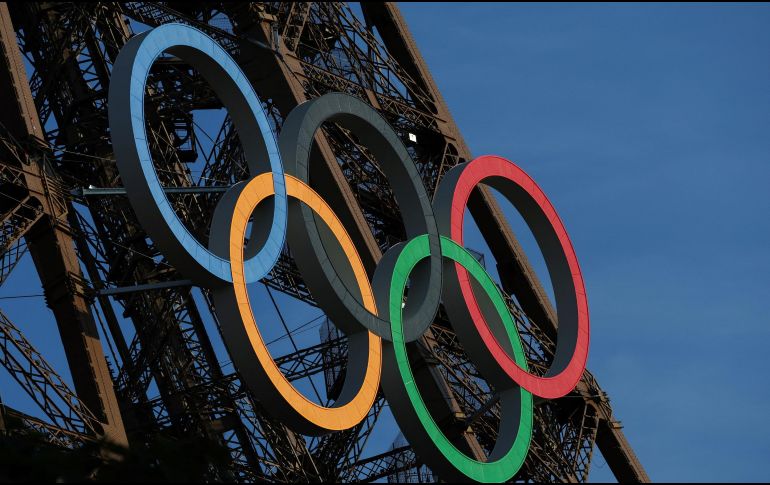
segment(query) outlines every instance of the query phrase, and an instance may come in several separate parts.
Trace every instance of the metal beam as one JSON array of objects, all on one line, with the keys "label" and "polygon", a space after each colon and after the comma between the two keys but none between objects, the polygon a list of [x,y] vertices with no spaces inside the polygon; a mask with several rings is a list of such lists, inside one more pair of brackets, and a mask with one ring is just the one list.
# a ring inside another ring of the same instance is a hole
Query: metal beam
[{"label": "metal beam", "polygon": [[[57,322],[72,376],[80,399],[94,412],[102,423],[105,438],[119,445],[127,445],[127,438],[99,337],[88,303],[79,283],[82,277],[66,217],[67,206],[64,198],[56,189],[56,183],[46,177],[42,152],[33,155],[34,159],[24,170],[24,178],[29,194],[39,202],[45,215],[25,232],[25,238],[42,283],[47,303],[53,312]],[[16,139],[27,141],[41,138],[43,134],[28,82],[7,4],[1,3],[0,8],[0,43],[3,55],[0,61],[0,92],[6,93],[7,102],[0,114],[0,121]]]},{"label": "metal beam", "polygon": [[0,361],[9,373],[38,405],[55,426],[77,434],[97,436],[102,435],[102,424],[84,404],[79,400],[77,396],[24,336],[18,328],[0,310]]},{"label": "metal beam", "polygon": [[[171,194],[193,194],[216,193],[224,193],[231,187],[192,186],[194,187],[163,187],[163,192]],[[73,189],[72,194],[76,196],[95,196],[118,195],[126,195],[126,189],[118,187],[110,188],[89,187],[87,188]]]}]

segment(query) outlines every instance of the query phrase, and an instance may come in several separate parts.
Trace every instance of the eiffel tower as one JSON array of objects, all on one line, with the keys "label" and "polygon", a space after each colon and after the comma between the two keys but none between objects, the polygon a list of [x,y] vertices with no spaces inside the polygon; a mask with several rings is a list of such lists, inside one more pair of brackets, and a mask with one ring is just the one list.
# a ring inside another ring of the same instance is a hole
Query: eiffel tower
[{"label": "eiffel tower", "polygon": [[[0,84],[3,109],[0,113],[0,285],[13,270],[35,271],[58,328],[73,386],[37,351],[17,325],[0,310],[0,361],[8,373],[40,408],[37,417],[2,404],[0,425],[6,434],[35,432],[52,445],[68,450],[104,439],[134,447],[160,433],[177,438],[208,439],[227,447],[227,463],[212,465],[217,479],[244,481],[375,481],[418,482],[439,480],[402,438],[380,447],[372,437],[388,425],[386,400],[380,395],[365,420],[351,430],[310,438],[297,434],[271,418],[218,349],[217,319],[207,290],[190,286],[164,260],[137,221],[120,183],[108,132],[107,99],[112,64],[123,45],[135,34],[169,22],[193,25],[220,43],[240,64],[279,133],[284,117],[298,104],[329,92],[344,92],[359,97],[380,112],[405,140],[430,195],[448,169],[473,158],[396,4],[387,3],[188,2],[116,3],[0,2]],[[148,82],[146,105],[151,121],[147,128],[157,172],[165,186],[185,187],[171,198],[175,210],[195,236],[206,242],[209,222],[222,188],[248,177],[238,136],[228,116],[203,130],[194,112],[222,109],[221,101],[196,71],[179,59],[162,58],[153,66]],[[588,370],[574,391],[561,399],[535,402],[533,438],[527,459],[514,481],[587,482],[596,445],[618,481],[650,481],[612,412],[608,396]],[[331,122],[317,138],[313,183],[349,229],[368,269],[372,269],[384,251],[404,237],[399,210],[375,159],[350,133]],[[424,383],[445,397],[432,411],[436,420],[470,456],[483,461],[495,443],[500,418],[498,400],[464,353],[441,311],[417,346],[416,361],[425,371]],[[490,190],[479,186],[470,198],[469,209],[490,248],[533,372],[544,374],[554,354],[557,325],[555,310]],[[320,342],[305,347],[293,338],[302,327],[287,329],[281,338],[292,343],[291,351],[275,359],[289,380],[312,384],[322,402],[335,398],[346,370],[347,340],[323,318],[316,319]],[[263,285],[281,316],[278,297],[316,306],[287,248]],[[28,252],[32,263],[16,266]]]}]

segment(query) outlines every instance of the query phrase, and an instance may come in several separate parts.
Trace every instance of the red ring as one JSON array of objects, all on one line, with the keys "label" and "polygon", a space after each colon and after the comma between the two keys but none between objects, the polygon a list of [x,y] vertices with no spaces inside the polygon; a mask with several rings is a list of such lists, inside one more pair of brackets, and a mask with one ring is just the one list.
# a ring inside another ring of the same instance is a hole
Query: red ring
[{"label": "red ring", "polygon": [[587,300],[582,276],[575,252],[565,229],[556,211],[546,196],[536,183],[519,167],[512,162],[497,156],[483,156],[475,159],[466,166],[457,180],[451,206],[450,225],[450,237],[463,246],[463,222],[465,210],[471,191],[487,177],[500,177],[511,180],[525,190],[528,195],[534,200],[547,218],[556,234],[568,263],[574,287],[577,306],[578,324],[577,339],[572,356],[567,366],[556,375],[543,377],[533,375],[517,365],[496,340],[483,316],[470,284],[468,272],[461,265],[455,264],[463,296],[467,302],[469,311],[475,326],[494,358],[506,373],[518,384],[534,394],[543,398],[552,399],[561,397],[572,391],[584,372],[588,353],[590,327]]}]

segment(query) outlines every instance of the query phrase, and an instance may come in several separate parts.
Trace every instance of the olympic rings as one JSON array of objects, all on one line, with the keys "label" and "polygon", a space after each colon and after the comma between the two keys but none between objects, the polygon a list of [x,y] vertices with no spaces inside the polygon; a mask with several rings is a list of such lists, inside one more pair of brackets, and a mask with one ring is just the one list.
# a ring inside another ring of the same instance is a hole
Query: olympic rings
[{"label": "olympic rings", "polygon": [[[582,275],[566,230],[546,195],[520,167],[500,157],[486,156],[458,165],[444,175],[431,202],[414,163],[394,129],[375,110],[352,96],[334,92],[297,106],[286,118],[277,145],[257,96],[233,59],[213,40],[190,26],[167,24],[131,38],[115,62],[109,96],[109,120],[118,169],[137,217],[162,253],[186,277],[212,290],[223,339],[245,385],[263,404],[266,410],[299,432],[314,435],[353,428],[367,416],[381,384],[398,424],[421,459],[444,478],[459,480],[504,481],[512,478],[524,463],[532,434],[533,396],[559,398],[572,390],[584,372],[589,344],[589,316]],[[228,189],[214,209],[208,248],[196,240],[174,213],[154,169],[145,131],[144,100],[145,84],[152,64],[164,51],[185,59],[213,84],[239,131],[251,178]],[[544,256],[554,288],[559,328],[555,358],[544,377],[530,374],[517,327],[496,284],[482,266],[463,247],[463,216],[472,190],[481,183],[491,185],[512,203],[529,225]],[[348,362],[341,394],[330,408],[310,401],[289,382],[273,359],[261,335],[249,298],[246,284],[258,281],[274,267],[286,239],[305,281],[318,305],[348,337]],[[375,156],[392,187],[404,221],[407,240],[388,249],[370,276],[352,239],[331,207],[310,186],[310,153],[315,134],[326,120],[350,130]],[[420,338],[432,323],[441,302],[462,346],[500,399],[500,429],[493,451],[485,461],[474,460],[456,448],[431,416],[431,397],[423,398],[407,354],[407,344]],[[246,233],[250,222],[252,228],[245,248]]]},{"label": "olympic rings", "polygon": [[[229,241],[233,286],[220,286],[214,289],[214,301],[221,320],[223,336],[233,359],[240,369],[249,369],[255,372],[244,372],[243,377],[250,389],[259,389],[259,398],[267,407],[304,434],[319,434],[351,428],[365,418],[375,399],[379,385],[381,370],[381,338],[363,329],[347,334],[349,347],[347,371],[342,391],[334,407],[323,407],[309,400],[292,386],[273,360],[259,332],[250,303],[243,271],[243,241],[250,215],[255,207],[272,194],[274,183],[272,174],[266,173],[253,178],[240,192],[232,216],[232,223],[228,234],[217,234],[221,241]],[[350,237],[333,211],[312,189],[294,177],[286,175],[287,194],[311,208],[327,226],[342,248],[359,287],[359,295],[366,309],[376,315],[377,310],[369,280],[358,253]]]},{"label": "olympic rings", "polygon": [[255,229],[263,232],[251,234],[252,247],[263,241],[262,249],[246,261],[246,282],[255,282],[265,276],[275,264],[280,254],[286,232],[287,202],[281,158],[266,115],[251,85],[234,60],[217,42],[193,27],[170,22],[138,35],[129,40],[114,63],[109,93],[109,120],[113,149],[118,156],[116,160],[129,199],[138,214],[145,214],[142,225],[169,261],[191,279],[211,287],[231,281],[230,263],[225,254],[213,254],[191,234],[175,213],[166,196],[154,168],[145,128],[144,100],[146,81],[153,63],[164,52],[180,57],[194,67],[209,81],[227,109],[238,131],[250,174],[255,175],[268,171],[274,172],[275,196],[262,208],[262,214],[268,214],[264,224],[254,224]]},{"label": "olympic rings", "polygon": [[[545,377],[538,377],[528,372],[510,358],[488,326],[484,315],[489,314],[480,309],[466,271],[458,263],[455,271],[445,271],[444,288],[444,302],[451,320],[457,323],[458,333],[463,333],[468,343],[465,347],[478,366],[490,375],[501,369],[512,379],[530,392],[547,399],[558,398],[570,392],[581,378],[587,361],[589,338],[589,321],[587,301],[580,268],[566,230],[551,203],[534,181],[521,169],[507,160],[494,156],[483,156],[453,168],[443,178],[434,198],[434,204],[441,233],[462,245],[464,211],[472,189],[482,181],[496,189],[513,204],[527,222],[545,258],[555,293],[559,328],[557,347],[552,365]],[[456,294],[463,294],[463,303],[459,304]]]}]

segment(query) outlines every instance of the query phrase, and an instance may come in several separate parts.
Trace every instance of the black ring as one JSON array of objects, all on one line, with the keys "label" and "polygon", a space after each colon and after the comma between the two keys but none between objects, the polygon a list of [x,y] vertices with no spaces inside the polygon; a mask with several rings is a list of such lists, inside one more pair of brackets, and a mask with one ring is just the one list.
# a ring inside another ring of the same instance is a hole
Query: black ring
[{"label": "black ring", "polygon": [[[414,162],[397,134],[385,119],[374,109],[355,97],[341,93],[330,93],[296,107],[285,120],[279,138],[279,145],[285,171],[309,185],[310,171],[310,153],[316,132],[324,121],[335,122],[354,133],[373,154],[391,184],[396,202],[400,206],[407,238],[428,234],[431,254],[425,263],[417,266],[410,280],[409,301],[404,307],[404,337],[407,342],[417,340],[432,323],[440,303],[442,280],[442,257],[439,235],[431,202]],[[354,332],[361,329],[354,324],[359,323],[385,340],[392,341],[390,322],[377,317],[365,309],[359,300],[358,292],[349,290],[357,287],[346,258],[326,227],[316,219],[312,210],[295,200],[289,200],[289,218],[300,218],[304,224],[290,224],[287,233],[287,240],[297,264],[312,295],[334,323],[346,332]],[[387,251],[376,272],[393,271],[388,262],[397,259]],[[378,308],[388,303],[378,301]]]}]

